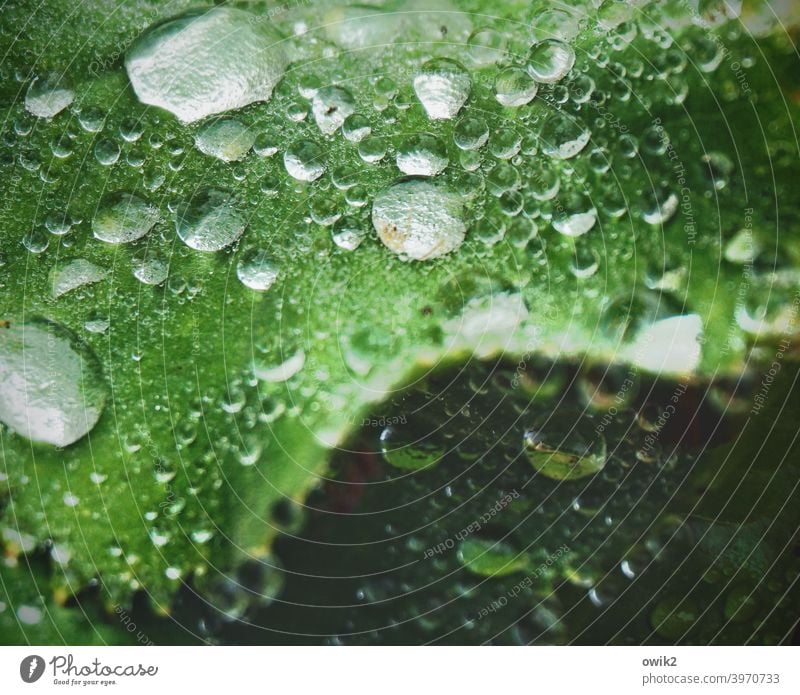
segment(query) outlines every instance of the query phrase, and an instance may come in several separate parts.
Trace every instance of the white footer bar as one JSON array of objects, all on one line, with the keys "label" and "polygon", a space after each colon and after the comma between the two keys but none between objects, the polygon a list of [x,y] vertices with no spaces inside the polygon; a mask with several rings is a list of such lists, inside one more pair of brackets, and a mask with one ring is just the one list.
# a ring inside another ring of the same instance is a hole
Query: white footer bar
[{"label": "white footer bar", "polygon": [[700,692],[761,693],[800,693],[800,651],[792,647],[690,647],[668,648],[610,647],[366,647],[117,647],[97,648],[7,647],[0,649],[0,693],[100,691],[119,693],[223,693],[255,692],[274,693],[323,693],[327,695],[408,695],[412,693],[451,693],[458,695],[509,693],[576,693],[580,687],[586,693],[689,693]]}]

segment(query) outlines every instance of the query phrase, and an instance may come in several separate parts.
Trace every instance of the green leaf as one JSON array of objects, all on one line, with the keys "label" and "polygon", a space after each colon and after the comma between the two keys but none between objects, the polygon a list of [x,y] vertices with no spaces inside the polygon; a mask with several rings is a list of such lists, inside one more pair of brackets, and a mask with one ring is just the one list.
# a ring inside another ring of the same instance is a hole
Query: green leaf
[{"label": "green leaf", "polygon": [[[485,16],[483,3],[444,4],[394,3],[385,11],[320,3],[272,13],[265,3],[239,3],[248,32],[267,23],[288,38],[280,43],[291,63],[271,97],[224,115],[253,131],[256,149],[236,164],[215,158],[194,144],[215,118],[185,125],[167,111],[142,103],[132,87],[122,59],[166,10],[146,3],[119,3],[112,7],[18,6],[3,12],[2,29],[11,51],[3,83],[0,318],[13,332],[42,316],[74,333],[100,363],[108,394],[100,420],[86,436],[62,449],[31,442],[8,427],[0,429],[0,468],[7,504],[2,521],[12,532],[65,546],[70,559],[50,581],[58,592],[98,580],[109,603],[123,603],[140,587],[166,612],[182,579],[209,586],[253,555],[264,558],[281,525],[273,510],[281,500],[301,501],[325,473],[330,455],[373,405],[427,371],[499,354],[630,365],[639,370],[699,383],[742,373],[754,343],[770,344],[797,330],[788,308],[797,285],[797,251],[786,232],[798,220],[793,187],[799,166],[789,144],[797,118],[797,70],[785,35],[756,40],[732,24],[719,29],[723,42],[670,7],[634,7],[624,27],[606,7],[587,4],[588,20],[572,42],[577,68],[557,84],[542,83],[530,104],[506,108],[495,97],[496,53],[479,46],[483,23],[499,33],[512,62],[524,66],[541,4],[509,3]],[[53,72],[74,94],[74,102],[52,118],[33,118],[24,99]],[[440,119],[442,104],[420,102],[419,75],[445,76],[456,102],[468,75],[469,98],[457,117]],[[403,226],[414,214],[424,223],[432,200],[440,210],[417,257],[431,257],[431,246],[452,251],[432,260],[402,260],[394,252],[411,249]],[[448,167],[398,203],[396,153],[412,153],[405,173],[435,168],[444,151]],[[186,229],[218,202],[210,233],[244,234],[238,242],[211,254]],[[326,129],[349,100],[373,131],[360,144]],[[278,279],[263,293],[238,279],[257,250],[265,253]],[[748,275],[728,246],[742,228],[762,249]],[[476,128],[466,118],[485,120],[489,141],[476,151],[462,148]],[[116,227],[108,222],[109,204],[130,194]],[[136,236],[152,222],[152,230],[131,243],[111,244],[95,236]],[[372,203],[393,192],[374,229]],[[348,93],[316,98],[313,91],[335,83]],[[30,379],[49,378],[50,363],[32,365]],[[140,281],[168,266],[168,279],[153,286]],[[449,73],[431,59],[456,60],[464,70]],[[73,284],[86,282],[54,297],[53,278]],[[225,62],[223,49],[207,51],[212,68]],[[172,13],[189,3],[170,3]]]}]

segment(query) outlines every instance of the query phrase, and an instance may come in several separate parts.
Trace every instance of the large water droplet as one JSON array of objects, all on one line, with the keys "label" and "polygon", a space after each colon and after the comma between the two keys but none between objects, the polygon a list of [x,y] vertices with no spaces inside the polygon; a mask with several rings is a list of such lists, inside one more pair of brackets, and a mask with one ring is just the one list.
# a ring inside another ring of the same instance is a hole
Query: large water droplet
[{"label": "large water droplet", "polygon": [[146,285],[155,286],[159,285],[165,281],[169,274],[169,265],[165,260],[145,254],[142,257],[134,258],[132,264],[134,277],[142,283]]},{"label": "large water droplet", "polygon": [[80,287],[97,282],[103,279],[107,274],[105,270],[85,259],[78,258],[54,269],[51,274],[52,294],[55,299],[65,294]]},{"label": "large water droplet", "polygon": [[278,276],[278,268],[272,260],[270,255],[262,250],[254,250],[242,256],[237,265],[237,276],[243,284],[251,289],[259,291],[265,291],[273,285]]},{"label": "large water droplet", "polygon": [[221,250],[233,243],[243,234],[246,223],[244,216],[237,210],[231,197],[227,192],[217,189],[205,188],[196,192],[192,198],[179,204],[175,212],[175,225],[177,233],[187,246],[199,251],[213,252]]},{"label": "large water droplet", "polygon": [[538,86],[528,73],[519,68],[512,67],[506,69],[499,73],[495,80],[495,95],[497,100],[502,106],[515,107],[529,103],[537,94]]},{"label": "large water droplet", "polygon": [[385,12],[380,9],[361,5],[355,5],[348,7],[337,7],[326,14],[324,22],[325,31],[329,39],[340,46],[350,49],[359,49],[371,46],[385,46],[393,43],[397,36],[398,22],[398,16],[392,13]]},{"label": "large water droplet", "polygon": [[539,83],[554,83],[563,79],[572,68],[575,61],[575,52],[568,44],[556,39],[546,39],[532,47],[528,60],[527,68],[529,73]]},{"label": "large water droplet", "polygon": [[349,216],[344,216],[337,221],[333,226],[332,231],[332,238],[336,246],[347,251],[353,251],[360,246],[366,236],[363,226],[356,218]]},{"label": "large water droplet", "polygon": [[564,202],[557,205],[552,218],[552,226],[559,232],[569,237],[578,237],[588,232],[595,224],[597,220],[597,212],[589,197],[576,193],[568,197]]},{"label": "large water droplet", "polygon": [[95,158],[99,164],[106,166],[110,166],[116,163],[119,159],[121,152],[119,144],[113,140],[109,139],[102,139],[95,144],[94,151]]},{"label": "large water droplet", "polygon": [[507,40],[503,34],[491,28],[485,27],[476,30],[468,37],[468,52],[469,58],[472,64],[477,67],[483,67],[503,61],[506,56]]},{"label": "large water droplet", "polygon": [[0,330],[0,420],[16,432],[34,441],[66,446],[80,439],[92,429],[99,419],[105,405],[106,389],[99,361],[90,347],[70,331],[57,323],[37,318],[21,323],[12,322]]},{"label": "large water droplet", "polygon": [[367,118],[359,114],[354,113],[343,120],[342,127],[342,133],[347,140],[351,142],[358,143],[371,133],[371,126]]},{"label": "large water droplet", "polygon": [[153,26],[136,42],[126,56],[126,69],[136,94],[142,102],[165,108],[184,122],[192,122],[207,116],[242,107],[254,102],[268,100],[275,86],[281,78],[289,61],[281,37],[271,22],[245,11],[226,7],[215,7],[211,9],[193,11],[175,19]]},{"label": "large water droplet", "polygon": [[489,129],[487,123],[481,118],[469,116],[464,116],[456,125],[453,132],[453,138],[455,143],[459,148],[469,151],[479,149],[488,141],[489,135]]},{"label": "large water droplet", "polygon": [[532,35],[535,41],[540,42],[550,39],[554,39],[569,42],[579,34],[579,24],[578,17],[562,9],[554,9],[538,13],[532,23]]},{"label": "large water droplet", "polygon": [[414,79],[414,88],[417,96],[431,119],[449,119],[454,117],[461,109],[469,96],[472,83],[468,73],[463,66],[456,62],[448,59],[434,59],[425,64]]},{"label": "large water droplet", "polygon": [[606,465],[606,442],[592,420],[579,414],[549,413],[540,418],[529,431],[525,433],[524,442],[527,455],[534,468],[543,475],[554,480],[572,480],[596,474]]},{"label": "large water droplet", "polygon": [[303,369],[306,359],[306,355],[304,350],[300,349],[288,357],[280,364],[276,366],[270,366],[259,363],[254,363],[253,369],[254,375],[259,380],[268,382],[277,383],[284,382],[296,375]]},{"label": "large water droplet", "polygon": [[447,0],[401,0],[390,5],[389,11],[363,4],[336,7],[325,15],[323,23],[328,38],[340,46],[351,49],[361,49],[374,46],[383,49],[396,41],[410,41],[426,43],[447,39],[455,43],[465,41],[472,27],[468,16]]},{"label": "large water droplet", "polygon": [[25,97],[25,108],[34,115],[40,118],[52,118],[72,103],[74,99],[74,93],[63,76],[51,73],[37,78],[30,84]]},{"label": "large water droplet", "polygon": [[134,195],[124,192],[118,192],[107,195],[103,198],[92,222],[92,228],[95,238],[114,244],[128,243],[141,238],[149,232],[159,219],[159,213],[157,208]]},{"label": "large water droplet", "polygon": [[549,156],[562,159],[568,159],[577,155],[585,148],[591,136],[590,131],[574,116],[562,112],[558,112],[549,117],[545,123],[540,134],[542,151]]},{"label": "large water droplet", "polygon": [[796,336],[800,331],[800,325],[797,320],[798,303],[795,278],[788,283],[779,273],[766,273],[753,276],[751,281],[745,286],[741,303],[737,307],[735,314],[736,321],[740,328],[753,337],[764,340],[773,340],[781,337]]},{"label": "large water droplet", "polygon": [[382,242],[395,253],[403,257],[415,260],[428,260],[443,255],[459,248],[464,240],[466,229],[462,200],[460,196],[446,188],[415,179],[393,185],[379,194],[373,202],[372,222]]},{"label": "large water droplet", "polygon": [[726,260],[731,263],[742,265],[754,262],[758,256],[762,249],[762,244],[754,235],[752,229],[748,228],[743,228],[737,232],[726,242],[723,253]]},{"label": "large water droplet", "polygon": [[447,150],[445,144],[436,136],[425,134],[417,134],[406,138],[398,145],[396,159],[397,166],[404,174],[423,176],[434,176],[442,172],[448,164]]},{"label": "large water droplet", "polygon": [[300,181],[310,182],[315,180],[323,174],[326,168],[325,159],[325,153],[322,147],[310,140],[303,139],[296,142],[288,148],[284,154],[284,164],[287,171],[292,177]]},{"label": "large water droplet", "polygon": [[649,224],[657,225],[664,224],[672,218],[678,209],[679,200],[676,194],[666,187],[659,187],[655,190],[649,190],[645,192],[644,197],[643,206],[641,211],[642,219]]}]

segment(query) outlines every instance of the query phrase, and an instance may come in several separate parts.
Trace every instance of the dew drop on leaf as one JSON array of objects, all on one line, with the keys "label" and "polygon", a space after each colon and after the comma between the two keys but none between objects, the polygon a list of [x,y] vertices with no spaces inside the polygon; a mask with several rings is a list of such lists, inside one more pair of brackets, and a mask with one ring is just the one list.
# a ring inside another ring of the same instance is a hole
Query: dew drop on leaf
[{"label": "dew drop on leaf", "polygon": [[142,102],[164,108],[186,123],[196,121],[207,116],[242,107],[257,101],[267,101],[289,62],[281,37],[270,21],[257,21],[256,15],[226,6],[192,12],[152,27],[144,33],[128,52],[125,59],[127,72],[136,94]]},{"label": "dew drop on leaf", "polygon": [[64,447],[80,439],[94,427],[103,412],[106,398],[106,388],[99,360],[90,347],[64,326],[42,318],[35,318],[22,323],[10,322],[8,326],[0,329],[0,420],[12,430],[36,442],[42,442]]},{"label": "dew drop on leaf", "polygon": [[467,70],[457,62],[447,59],[435,59],[426,63],[415,77],[413,83],[416,94],[428,115],[432,119],[451,119],[460,111],[470,94],[472,82]]},{"label": "dew drop on leaf", "polygon": [[188,200],[179,204],[175,211],[175,226],[178,235],[187,246],[198,251],[215,252],[223,249],[234,243],[243,234],[246,223],[244,216],[240,213],[230,195],[225,190],[206,188],[198,191]]},{"label": "dew drop on leaf", "polygon": [[25,98],[25,108],[33,115],[40,118],[52,118],[70,105],[74,99],[75,95],[65,77],[54,73],[50,73],[34,79],[27,90]]},{"label": "dew drop on leaf", "polygon": [[459,248],[464,240],[466,229],[462,199],[449,189],[419,180],[413,180],[392,185],[376,196],[372,211],[372,221],[380,239],[390,250],[402,257],[415,260],[428,260],[451,252]]},{"label": "dew drop on leaf", "polygon": [[527,69],[533,79],[540,83],[554,83],[563,79],[572,68],[575,62],[575,52],[568,44],[556,39],[545,39],[532,47],[531,51],[528,57]]},{"label": "dew drop on leaf", "polygon": [[234,119],[221,119],[204,126],[196,135],[195,144],[201,152],[225,162],[231,162],[241,160],[254,145],[256,137],[255,132]]},{"label": "dew drop on leaf", "polygon": [[577,415],[566,416],[562,413],[549,413],[540,417],[533,427],[525,433],[524,440],[525,450],[529,460],[535,469],[544,476],[556,480],[572,480],[596,474],[606,465],[606,440],[589,417]]},{"label": "dew drop on leaf", "polygon": [[277,265],[273,261],[268,253],[262,250],[253,250],[243,255],[237,264],[237,276],[242,283],[249,288],[258,291],[266,291],[273,285],[279,274]]},{"label": "dew drop on leaf", "polygon": [[95,238],[113,244],[121,244],[135,241],[146,235],[159,219],[159,213],[157,209],[137,196],[124,192],[119,192],[105,195],[102,199],[92,222],[92,228]]}]

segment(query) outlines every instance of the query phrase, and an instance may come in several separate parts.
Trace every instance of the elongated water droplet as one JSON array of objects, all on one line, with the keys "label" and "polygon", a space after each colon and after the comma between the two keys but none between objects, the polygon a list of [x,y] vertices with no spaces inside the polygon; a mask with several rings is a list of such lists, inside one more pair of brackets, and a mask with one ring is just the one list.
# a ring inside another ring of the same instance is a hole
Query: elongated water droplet
[{"label": "elongated water droplet", "polygon": [[384,457],[392,466],[405,470],[418,470],[435,465],[445,453],[443,447],[431,437],[427,437],[419,432],[413,431],[406,425],[391,425],[382,431],[379,438],[381,450]]},{"label": "elongated water droplet", "polygon": [[53,269],[51,274],[52,296],[57,298],[75,289],[104,279],[107,274],[105,270],[85,259],[80,258]]},{"label": "elongated water droplet", "polygon": [[104,197],[92,222],[92,230],[96,238],[109,243],[117,244],[128,243],[141,238],[149,232],[159,219],[159,213],[157,208],[134,195],[124,192],[116,192]]},{"label": "elongated water droplet", "polygon": [[225,6],[194,11],[152,27],[134,44],[125,59],[127,72],[137,96],[142,102],[165,108],[187,124],[207,116],[242,107],[254,102],[268,100],[275,86],[281,78],[289,61],[280,35],[270,21],[260,21],[255,14]]},{"label": "elongated water droplet", "polygon": [[197,148],[203,153],[226,162],[241,160],[253,146],[255,142],[256,135],[253,129],[248,128],[236,120],[230,119],[223,119],[211,123],[203,127],[197,134],[195,141]]},{"label": "elongated water droplet", "polygon": [[458,560],[466,568],[475,574],[490,577],[500,577],[520,571],[526,567],[527,561],[525,553],[518,554],[507,542],[489,540],[481,538],[467,538],[460,543],[457,553]]}]

